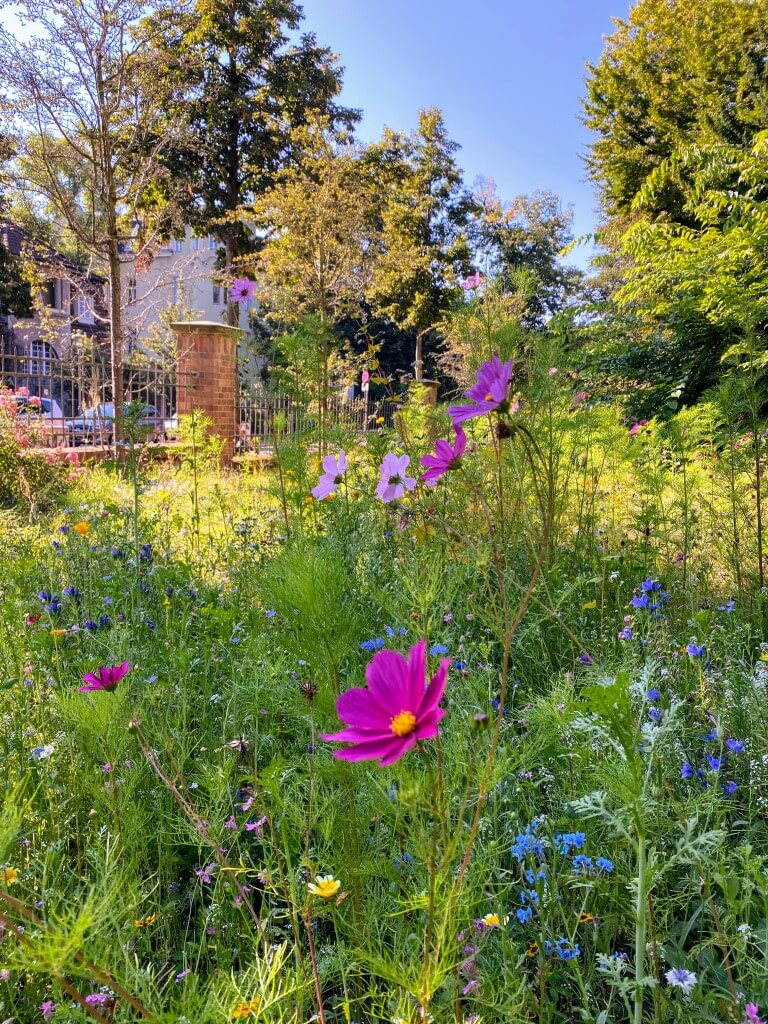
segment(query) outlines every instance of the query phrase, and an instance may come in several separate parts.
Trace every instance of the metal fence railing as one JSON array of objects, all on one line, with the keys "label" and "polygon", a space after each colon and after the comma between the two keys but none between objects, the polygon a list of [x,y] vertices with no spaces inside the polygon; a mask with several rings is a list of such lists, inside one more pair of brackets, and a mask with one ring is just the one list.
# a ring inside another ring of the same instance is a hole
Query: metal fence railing
[{"label": "metal fence railing", "polygon": [[293,396],[261,386],[257,388],[245,386],[240,389],[237,411],[237,433],[234,447],[238,452],[271,450],[278,439],[306,435],[323,424],[326,429],[335,425],[359,432],[392,426],[400,404],[390,399],[370,400],[366,397],[351,399],[336,395],[329,396],[322,414],[315,403],[309,405],[299,402]]}]

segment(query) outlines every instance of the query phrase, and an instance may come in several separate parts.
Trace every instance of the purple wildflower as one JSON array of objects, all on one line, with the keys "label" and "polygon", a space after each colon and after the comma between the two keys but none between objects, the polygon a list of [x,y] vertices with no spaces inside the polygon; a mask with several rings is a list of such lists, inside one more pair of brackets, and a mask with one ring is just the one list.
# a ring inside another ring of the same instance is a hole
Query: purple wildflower
[{"label": "purple wildflower", "polygon": [[494,355],[491,360],[485,362],[479,369],[476,384],[465,393],[467,398],[472,400],[471,404],[450,407],[448,413],[455,427],[470,419],[488,414],[494,411],[500,411],[506,405],[513,372],[513,365],[511,360],[503,364],[498,355]]},{"label": "purple wildflower", "polygon": [[403,497],[406,490],[413,491],[416,485],[416,480],[405,475],[411,458],[407,455],[398,456],[391,453],[385,455],[380,467],[380,478],[376,491],[376,496],[386,504]]}]

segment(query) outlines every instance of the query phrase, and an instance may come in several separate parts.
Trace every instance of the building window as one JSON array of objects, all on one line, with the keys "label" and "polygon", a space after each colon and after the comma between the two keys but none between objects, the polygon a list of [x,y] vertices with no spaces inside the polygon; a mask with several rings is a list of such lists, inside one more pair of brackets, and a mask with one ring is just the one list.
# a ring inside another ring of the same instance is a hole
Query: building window
[{"label": "building window", "polygon": [[90,306],[89,300],[84,295],[78,295],[76,303],[76,318],[79,322],[92,324],[94,320],[93,312]]},{"label": "building window", "polygon": [[47,375],[51,369],[51,361],[55,357],[55,353],[51,345],[47,342],[39,340],[35,340],[30,343],[30,374],[35,375]]},{"label": "building window", "polygon": [[195,235],[192,241],[193,249],[197,251],[200,249],[200,242],[201,240],[199,236]]},{"label": "building window", "polygon": [[172,244],[173,251],[176,253],[182,253],[182,240],[174,238]]},{"label": "building window", "polygon": [[228,304],[228,290],[225,286],[223,289],[223,304],[226,305]]},{"label": "building window", "polygon": [[217,284],[213,284],[212,291],[212,299],[214,305],[220,305],[220,286]]},{"label": "building window", "polygon": [[45,283],[43,291],[43,304],[54,309],[56,306],[56,288],[54,279]]},{"label": "building window", "polygon": [[137,299],[137,284],[135,275],[129,275],[127,282],[127,302],[131,304],[135,303]]},{"label": "building window", "polygon": [[208,250],[216,250],[218,246],[215,237],[208,235]]}]

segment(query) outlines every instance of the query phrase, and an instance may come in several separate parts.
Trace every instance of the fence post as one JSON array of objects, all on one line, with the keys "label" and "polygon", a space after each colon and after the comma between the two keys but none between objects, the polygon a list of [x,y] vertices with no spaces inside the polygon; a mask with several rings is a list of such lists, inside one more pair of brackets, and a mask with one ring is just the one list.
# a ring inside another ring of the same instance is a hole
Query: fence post
[{"label": "fence post", "polygon": [[213,422],[212,432],[224,441],[221,461],[223,466],[231,466],[237,429],[236,411],[238,404],[237,348],[242,332],[237,328],[215,322],[197,321],[183,321],[170,324],[176,335],[178,356],[177,397],[177,410],[179,415],[190,414],[197,409]]}]

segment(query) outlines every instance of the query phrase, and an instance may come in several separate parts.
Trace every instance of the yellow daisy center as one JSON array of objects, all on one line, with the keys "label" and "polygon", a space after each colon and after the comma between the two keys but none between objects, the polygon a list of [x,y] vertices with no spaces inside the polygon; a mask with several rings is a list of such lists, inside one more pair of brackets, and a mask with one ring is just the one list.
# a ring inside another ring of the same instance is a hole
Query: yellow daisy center
[{"label": "yellow daisy center", "polygon": [[416,723],[416,717],[411,711],[402,711],[392,718],[390,724],[390,728],[393,734],[399,737],[403,737],[408,735],[414,730]]}]

